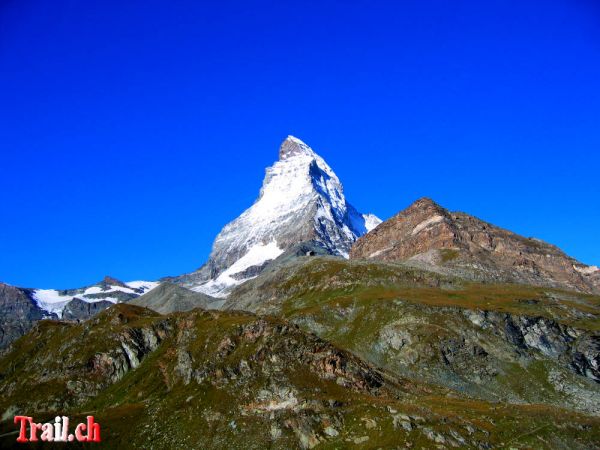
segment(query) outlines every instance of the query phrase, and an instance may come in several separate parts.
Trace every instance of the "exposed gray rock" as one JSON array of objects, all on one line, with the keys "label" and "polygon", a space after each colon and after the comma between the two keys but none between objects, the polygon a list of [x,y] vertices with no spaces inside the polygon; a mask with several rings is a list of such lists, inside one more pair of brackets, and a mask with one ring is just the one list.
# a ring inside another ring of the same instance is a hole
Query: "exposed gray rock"
[{"label": "exposed gray rock", "polygon": [[600,382],[600,335],[587,335],[579,339],[579,340],[571,351],[571,364],[574,370],[579,374],[595,380],[595,381]]},{"label": "exposed gray rock", "polygon": [[111,384],[119,380],[128,372],[137,368],[144,359],[151,353],[156,350],[162,341],[171,331],[167,321],[158,324],[158,326],[154,325],[144,328],[132,328],[128,329],[120,335],[118,339],[119,345],[112,348],[111,350],[95,354],[88,364],[90,370],[92,374],[98,374],[102,376],[105,383]]},{"label": "exposed gray rock", "polygon": [[35,322],[45,318],[57,318],[55,314],[50,314],[38,307],[32,297],[32,290],[28,289],[23,289],[0,283],[0,349],[7,347],[16,339],[27,333],[32,327]]},{"label": "exposed gray rock", "polygon": [[220,306],[222,300],[214,298],[204,294],[192,291],[168,282],[163,282],[161,285],[146,294],[134,299],[129,303],[139,306],[146,307],[162,314],[167,314],[173,312],[189,311],[195,308],[214,309]]},{"label": "exposed gray rock", "polygon": [[492,311],[481,311],[465,310],[464,314],[476,325],[502,336],[509,342],[518,348],[526,350],[535,350],[552,359],[562,361],[578,374],[585,376],[600,383],[600,335],[566,326],[546,318],[518,316]]},{"label": "exposed gray rock", "polygon": [[113,305],[113,303],[108,301],[87,302],[78,298],[75,298],[68,303],[63,311],[63,320],[83,321],[86,320]]}]

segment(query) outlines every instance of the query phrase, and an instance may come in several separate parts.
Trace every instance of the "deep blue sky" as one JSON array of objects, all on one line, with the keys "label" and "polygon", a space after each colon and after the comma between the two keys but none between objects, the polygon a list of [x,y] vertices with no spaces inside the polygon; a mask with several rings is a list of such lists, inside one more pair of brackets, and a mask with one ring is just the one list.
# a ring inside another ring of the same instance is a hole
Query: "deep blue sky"
[{"label": "deep blue sky", "polygon": [[587,264],[600,264],[600,186],[600,8],[591,0],[503,1],[338,1],[269,2],[3,0],[0,4],[0,281],[22,286],[68,288],[97,282],[106,273],[125,280],[150,279],[193,270],[202,264],[219,229],[249,206],[257,196],[266,167],[277,158],[278,145],[288,133],[302,138],[325,158],[344,182],[348,199],[360,210],[388,218],[421,196],[429,196],[450,209],[466,211],[501,226],[554,243]]}]

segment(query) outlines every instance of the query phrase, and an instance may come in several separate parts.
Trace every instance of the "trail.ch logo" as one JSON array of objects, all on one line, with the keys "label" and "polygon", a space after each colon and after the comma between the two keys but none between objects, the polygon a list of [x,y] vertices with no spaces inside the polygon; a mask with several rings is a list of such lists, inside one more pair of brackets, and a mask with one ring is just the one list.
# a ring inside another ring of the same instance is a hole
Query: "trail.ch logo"
[{"label": "trail.ch logo", "polygon": [[65,416],[57,416],[54,422],[43,423],[36,423],[31,416],[14,416],[14,423],[19,425],[19,435],[16,441],[20,443],[35,442],[72,442],[76,440],[79,442],[101,442],[100,431],[100,425],[95,422],[94,416],[87,416],[87,423],[80,423],[75,427],[74,434],[69,434],[69,418]]}]

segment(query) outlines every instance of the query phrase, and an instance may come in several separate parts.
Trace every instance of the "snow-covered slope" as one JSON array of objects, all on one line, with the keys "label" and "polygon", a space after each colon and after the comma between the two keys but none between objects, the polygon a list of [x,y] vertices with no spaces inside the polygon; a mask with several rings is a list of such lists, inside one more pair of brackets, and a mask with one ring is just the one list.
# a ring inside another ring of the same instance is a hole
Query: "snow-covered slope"
[{"label": "snow-covered slope", "polygon": [[307,145],[297,138],[290,136],[281,144],[278,160],[272,167],[268,168],[259,197],[253,205],[235,220],[224,227],[215,240],[209,260],[198,272],[183,277],[178,281],[183,285],[208,295],[224,297],[232,287],[257,275],[265,264],[296,244],[306,241],[316,241],[332,254],[347,257],[350,247],[355,240],[381,223],[377,217],[360,213],[346,201],[341,182],[328,164]]},{"label": "snow-covered slope", "polygon": [[75,298],[77,298],[90,303],[102,301],[108,301],[112,303],[117,303],[138,297],[158,286],[160,282],[138,281],[134,281],[126,283],[107,277],[101,282],[95,285],[79,289],[68,290],[38,289],[33,291],[32,296],[38,307],[50,314],[55,313],[58,317],[62,317],[62,313],[66,305]]}]

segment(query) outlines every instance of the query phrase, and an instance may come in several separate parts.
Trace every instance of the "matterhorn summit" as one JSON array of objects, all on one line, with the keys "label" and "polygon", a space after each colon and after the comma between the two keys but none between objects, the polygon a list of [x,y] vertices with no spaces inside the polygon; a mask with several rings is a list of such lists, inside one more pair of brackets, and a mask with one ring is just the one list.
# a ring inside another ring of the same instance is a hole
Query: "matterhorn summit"
[{"label": "matterhorn summit", "polygon": [[360,237],[382,222],[375,215],[362,214],[346,201],[341,182],[328,164],[306,144],[293,136],[288,136],[281,145],[279,152],[279,160],[267,170],[259,196],[253,205],[233,221],[225,226],[216,238],[208,262],[196,272],[177,278],[177,282],[196,291],[218,297],[225,297],[233,287],[256,276],[268,263],[298,244],[309,242],[330,254],[347,258],[351,245]]}]

